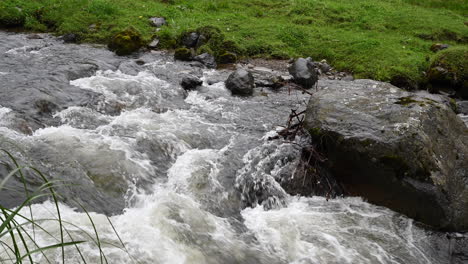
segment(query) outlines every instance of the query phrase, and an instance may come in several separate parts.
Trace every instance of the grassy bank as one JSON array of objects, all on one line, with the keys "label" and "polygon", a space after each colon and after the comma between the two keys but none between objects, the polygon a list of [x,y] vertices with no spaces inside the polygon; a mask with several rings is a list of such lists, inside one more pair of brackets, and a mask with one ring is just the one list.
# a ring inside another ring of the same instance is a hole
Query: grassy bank
[{"label": "grassy bank", "polygon": [[[326,59],[338,69],[352,72],[359,78],[371,78],[388,81],[400,78],[416,82],[420,81],[434,53],[429,49],[432,44],[441,42],[456,46],[468,46],[468,7],[465,0],[263,0],[34,0],[3,0],[0,4],[0,17],[9,11],[24,18],[24,27],[31,30],[55,32],[59,34],[76,33],[80,35],[82,41],[106,43],[113,34],[126,28],[132,26],[142,33],[145,40],[150,41],[156,34],[162,38],[165,48],[175,48],[174,42],[181,34],[199,27],[209,25],[217,27],[223,32],[227,39],[235,43],[236,52],[243,56],[257,56],[273,58],[285,58],[301,56],[310,56],[317,60]],[[161,16],[168,20],[168,25],[158,32],[148,23],[148,17]]]}]

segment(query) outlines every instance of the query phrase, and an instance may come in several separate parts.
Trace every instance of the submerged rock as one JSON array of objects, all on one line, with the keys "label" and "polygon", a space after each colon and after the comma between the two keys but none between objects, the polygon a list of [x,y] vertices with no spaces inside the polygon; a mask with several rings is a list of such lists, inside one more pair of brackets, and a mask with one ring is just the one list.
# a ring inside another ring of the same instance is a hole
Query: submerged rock
[{"label": "submerged rock", "polygon": [[121,32],[120,32],[113,36],[108,45],[108,48],[112,51],[114,51],[117,55],[121,56],[128,55],[139,50],[140,48],[144,46],[144,43],[141,36],[139,32],[132,28],[129,28]]},{"label": "submerged rock", "polygon": [[315,68],[309,60],[302,58],[298,58],[300,59],[295,60],[289,68],[288,67],[289,72],[293,77],[294,82],[306,89],[312,88],[314,84],[318,81],[318,75],[315,69]]},{"label": "submerged rock", "polygon": [[421,92],[416,94],[407,92],[389,84],[370,80],[358,80],[351,82],[325,82],[325,88],[314,94],[309,103],[306,115],[306,127],[319,148],[328,157],[327,166],[349,194],[361,196],[376,204],[385,206],[425,223],[438,228],[461,231],[468,230],[468,130],[464,123],[444,102],[443,97]]},{"label": "submerged rock", "polygon": [[228,78],[225,83],[227,89],[229,89],[232,93],[234,95],[248,96],[253,94],[254,84],[254,78],[252,74],[246,70],[244,69],[239,69],[231,74]]},{"label": "submerged rock", "polygon": [[201,80],[197,77],[190,75],[184,77],[183,78],[180,84],[186,90],[193,90],[195,89],[203,84],[203,81]]}]

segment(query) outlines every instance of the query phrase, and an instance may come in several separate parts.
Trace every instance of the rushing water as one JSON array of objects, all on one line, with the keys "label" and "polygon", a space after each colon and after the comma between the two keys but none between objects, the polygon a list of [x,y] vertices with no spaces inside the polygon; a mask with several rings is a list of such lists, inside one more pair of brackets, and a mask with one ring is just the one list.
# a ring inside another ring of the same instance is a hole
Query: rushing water
[{"label": "rushing water", "polygon": [[[232,97],[222,83],[207,80],[224,80],[229,72],[207,70],[194,65],[175,62],[164,53],[149,53],[130,58],[119,58],[99,47],[68,45],[46,35],[41,39],[27,39],[25,35],[0,33],[0,96],[0,140],[14,142],[22,151],[14,152],[22,162],[34,165],[51,177],[73,183],[59,188],[64,202],[60,204],[62,218],[69,233],[76,240],[92,240],[85,234],[93,234],[96,226],[107,263],[301,263],[451,263],[453,244],[444,235],[423,229],[411,220],[388,209],[369,204],[359,198],[342,198],[330,200],[320,197],[293,197],[287,194],[275,180],[293,172],[301,151],[300,146],[308,142],[308,137],[297,137],[294,142],[267,139],[286,121],[290,110],[304,108],[308,97],[298,91],[257,89],[252,98]],[[49,233],[27,227],[40,246],[56,244],[60,231],[55,221],[43,221],[42,225]],[[202,88],[187,93],[178,84],[182,75],[189,73],[199,75],[205,81]],[[45,201],[32,206],[33,215],[37,220],[56,217],[53,202]],[[79,246],[87,263],[100,263],[101,256],[96,243],[88,242]],[[41,263],[61,261],[61,250],[48,250],[45,255],[35,254],[34,260]],[[66,250],[66,263],[81,263],[81,257],[72,246]],[[3,192],[0,199],[13,205],[19,197]],[[75,201],[80,202],[91,211],[92,223]],[[252,208],[245,205],[257,201],[263,204]],[[6,250],[0,251],[0,259],[8,258]],[[105,215],[111,215],[112,226]],[[21,212],[28,216],[29,208]]]}]

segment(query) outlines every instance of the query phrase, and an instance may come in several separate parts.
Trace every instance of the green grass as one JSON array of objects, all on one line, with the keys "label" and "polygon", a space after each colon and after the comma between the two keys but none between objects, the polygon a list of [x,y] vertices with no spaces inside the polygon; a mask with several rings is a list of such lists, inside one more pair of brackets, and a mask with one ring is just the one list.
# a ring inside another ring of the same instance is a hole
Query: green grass
[{"label": "green grass", "polygon": [[[173,41],[185,32],[207,25],[218,27],[228,40],[232,41],[236,44],[239,55],[254,57],[279,58],[309,56],[317,60],[326,59],[338,69],[354,73],[357,78],[371,78],[386,81],[404,79],[411,82],[419,83],[434,54],[428,49],[433,43],[440,42],[447,43],[453,46],[466,46],[468,42],[468,6],[464,0],[269,0],[34,0],[4,0],[0,6],[20,7],[26,15],[25,27],[31,30],[53,31],[59,34],[70,33],[78,33],[84,42],[107,43],[113,34],[131,26],[139,31],[147,42],[155,35],[162,36],[166,48],[175,48]],[[164,16],[170,24],[158,32],[150,26],[147,19],[152,16]],[[93,29],[89,29],[92,24],[97,26]]]}]

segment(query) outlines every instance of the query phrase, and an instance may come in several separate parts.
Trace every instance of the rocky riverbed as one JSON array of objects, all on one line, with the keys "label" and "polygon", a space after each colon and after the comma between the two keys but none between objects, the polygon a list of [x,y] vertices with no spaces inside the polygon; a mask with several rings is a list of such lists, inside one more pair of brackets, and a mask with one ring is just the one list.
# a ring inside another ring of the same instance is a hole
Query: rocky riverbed
[{"label": "rocky riverbed", "polygon": [[[387,208],[371,204],[359,197],[338,197],[334,199],[318,196],[292,195],[282,180],[291,178],[300,163],[304,147],[315,143],[307,133],[298,133],[286,140],[278,136],[287,122],[292,109],[301,112],[307,108],[310,95],[290,82],[290,75],[284,67],[275,68],[249,61],[240,66],[251,73],[255,83],[249,96],[233,96],[224,83],[234,69],[212,70],[196,62],[174,61],[173,54],[155,51],[120,57],[100,46],[67,44],[49,35],[31,35],[0,32],[0,143],[23,164],[33,165],[52,179],[66,182],[56,189],[61,195],[61,213],[75,239],[86,238],[85,231],[93,229],[87,215],[77,208],[80,203],[89,210],[102,240],[109,243],[102,247],[110,263],[295,263],[465,263],[468,258],[468,240],[466,234],[440,232]],[[12,207],[24,199],[21,180],[14,177],[0,193],[1,205]],[[328,87],[343,87],[351,83],[358,85],[364,81],[335,80],[346,76],[331,72],[323,75],[310,92],[323,91]],[[30,208],[37,218],[54,218],[54,205],[49,201],[41,201]],[[100,255],[92,243],[79,245],[88,263],[98,263]],[[41,243],[52,244],[55,240],[46,233],[35,229],[35,235]],[[185,90],[180,84],[189,75],[202,81]],[[31,174],[25,176],[31,191],[42,183]],[[3,178],[12,167],[3,156],[0,174]],[[78,253],[68,252],[66,262],[75,263],[81,261]],[[60,251],[47,251],[49,259],[60,260]],[[48,233],[59,233],[57,225],[47,225]],[[116,236],[105,215],[110,217],[120,237]],[[127,251],[115,248],[121,238]],[[38,253],[33,259],[41,263],[47,261]],[[6,258],[6,252],[0,250],[0,258]],[[281,86],[273,85],[281,76]]]}]

